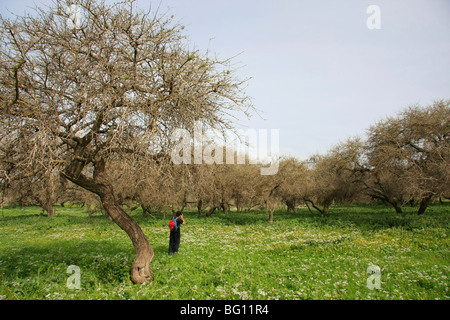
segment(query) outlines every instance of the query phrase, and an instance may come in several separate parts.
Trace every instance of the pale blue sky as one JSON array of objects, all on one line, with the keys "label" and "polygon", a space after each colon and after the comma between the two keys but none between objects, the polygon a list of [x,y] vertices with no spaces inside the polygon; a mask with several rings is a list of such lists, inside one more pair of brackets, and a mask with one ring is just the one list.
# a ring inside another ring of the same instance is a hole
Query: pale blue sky
[{"label": "pale blue sky", "polygon": [[[240,54],[235,60],[241,67],[238,71],[239,78],[251,77],[247,90],[257,108],[261,110],[264,120],[257,117],[241,123],[256,129],[280,129],[280,152],[303,158],[317,152],[325,152],[329,147],[354,135],[362,135],[371,124],[410,105],[417,104],[426,105],[437,99],[450,98],[450,1],[446,0],[307,0],[188,0],[137,0],[138,5],[143,8],[160,6],[160,11],[167,10],[185,25],[188,38],[201,50],[209,49],[223,58]],[[13,12],[22,14],[26,6],[52,2],[49,0],[0,0],[0,13],[7,14],[6,8]],[[365,12],[369,5],[378,5],[381,10],[381,30],[369,30],[365,24],[370,15]]]}]

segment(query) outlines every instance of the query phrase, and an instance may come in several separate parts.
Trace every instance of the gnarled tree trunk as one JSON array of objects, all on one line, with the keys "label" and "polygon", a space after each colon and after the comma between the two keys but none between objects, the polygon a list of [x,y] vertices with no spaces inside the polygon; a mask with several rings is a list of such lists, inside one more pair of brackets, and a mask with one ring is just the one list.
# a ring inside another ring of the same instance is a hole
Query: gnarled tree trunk
[{"label": "gnarled tree trunk", "polygon": [[420,204],[418,211],[418,215],[423,215],[425,213],[426,209],[427,208],[432,197],[432,195],[426,195],[428,196],[424,196],[421,201]]},{"label": "gnarled tree trunk", "polygon": [[396,213],[401,214],[402,212],[402,208],[395,200],[393,201],[388,202],[393,206],[396,212]]},{"label": "gnarled tree trunk", "polygon": [[202,199],[199,199],[197,203],[197,205],[199,216],[202,216],[202,206],[203,202]]},{"label": "gnarled tree trunk", "polygon": [[125,231],[130,238],[135,249],[136,255],[131,267],[130,276],[132,283],[138,283],[152,280],[152,273],[150,268],[150,264],[154,255],[153,249],[149,243],[146,236],[136,221],[129,216],[121,207],[114,195],[113,188],[105,175],[105,162],[102,158],[94,163],[94,178],[89,178],[79,172],[78,168],[83,167],[77,160],[67,167],[63,175],[72,182],[90,191],[99,195],[103,206],[109,216],[121,229]]},{"label": "gnarled tree trunk", "polygon": [[265,204],[266,210],[269,216],[269,224],[273,224],[274,211],[275,211],[277,204],[277,202],[273,200],[269,199],[268,198],[265,202]]},{"label": "gnarled tree trunk", "polygon": [[152,279],[152,276],[150,268],[150,264],[154,255],[153,249],[150,245],[144,233],[136,221],[131,218],[121,207],[116,200],[112,191],[112,187],[107,187],[108,190],[99,193],[102,203],[107,213],[116,224],[127,233],[131,240],[135,249],[136,255],[131,267],[130,276],[132,282],[136,283],[148,281]]},{"label": "gnarled tree trunk", "polygon": [[213,214],[215,210],[219,208],[219,206],[214,206],[214,205],[207,211],[206,216],[207,217],[209,217]]}]

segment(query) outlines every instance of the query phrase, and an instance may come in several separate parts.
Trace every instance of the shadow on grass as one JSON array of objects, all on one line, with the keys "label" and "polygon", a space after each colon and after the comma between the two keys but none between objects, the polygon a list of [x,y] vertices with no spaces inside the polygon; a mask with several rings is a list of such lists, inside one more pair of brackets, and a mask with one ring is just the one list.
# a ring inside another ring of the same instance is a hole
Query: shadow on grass
[{"label": "shadow on grass", "polygon": [[52,217],[48,217],[45,215],[40,215],[39,212],[29,211],[23,210],[23,213],[17,210],[11,214],[11,209],[8,210],[10,211],[0,218],[0,224],[6,225],[10,224],[19,226],[20,225],[28,225],[37,223],[40,224],[51,224],[55,225],[74,224],[89,225],[102,224],[106,223],[115,224],[107,216],[103,215],[92,215],[90,218],[86,212],[86,214],[82,212],[68,210],[63,213],[56,214]]},{"label": "shadow on grass", "polygon": [[[61,240],[50,243],[31,245],[10,249],[0,249],[0,273],[3,281],[27,281],[45,283],[57,283],[64,286],[71,273],[66,273],[69,265],[77,265],[80,269],[84,288],[93,288],[100,284],[107,285],[114,283],[130,282],[130,270],[135,254],[131,241],[126,243],[105,241],[83,240],[78,241],[70,240]],[[155,257],[167,256],[168,247],[161,245],[153,246]]]},{"label": "shadow on grass", "polygon": [[[337,206],[331,207],[328,213],[322,214],[316,211],[311,212],[305,207],[298,208],[297,213],[278,210],[274,212],[274,225],[285,224],[320,227],[324,226],[337,227],[356,227],[362,230],[375,230],[395,227],[409,229],[433,227],[450,227],[450,201],[442,204],[430,205],[425,214],[421,216],[417,216],[417,207],[404,207],[404,214],[396,214],[392,207],[381,205],[365,205]],[[78,207],[68,208],[58,208],[60,214],[52,218],[39,215],[39,207],[27,207],[26,208],[4,209],[10,211],[0,219],[0,224],[16,226],[25,225],[36,225],[40,228],[44,227],[70,225],[86,225],[107,227],[112,226],[116,227],[114,222],[110,220],[105,215],[97,214],[90,217]],[[199,225],[206,226],[213,224],[232,226],[268,225],[268,215],[264,210],[239,213],[232,211],[226,214],[220,211],[209,217],[199,216],[197,212],[194,210],[185,214],[188,225],[193,226]],[[152,219],[148,217],[143,218],[140,213],[135,213],[131,216],[143,227],[168,227],[170,218],[162,219]]]},{"label": "shadow on grass", "polygon": [[[417,208],[413,207],[404,208],[404,213],[400,214],[395,213],[393,209],[389,207],[381,205],[372,206],[368,205],[362,206],[338,206],[330,208],[329,212],[325,214],[313,211],[311,212],[306,208],[298,208],[297,213],[278,210],[274,212],[274,225],[281,224],[286,224],[322,227],[322,226],[339,227],[354,227],[364,230],[371,230],[386,229],[395,227],[410,230],[431,227],[442,227],[446,228],[450,227],[450,203],[431,205],[423,216],[417,216]],[[222,212],[216,213],[209,218],[204,218],[206,223],[219,223],[227,225],[268,225],[268,215],[265,211],[240,213],[232,212],[226,214]]]}]

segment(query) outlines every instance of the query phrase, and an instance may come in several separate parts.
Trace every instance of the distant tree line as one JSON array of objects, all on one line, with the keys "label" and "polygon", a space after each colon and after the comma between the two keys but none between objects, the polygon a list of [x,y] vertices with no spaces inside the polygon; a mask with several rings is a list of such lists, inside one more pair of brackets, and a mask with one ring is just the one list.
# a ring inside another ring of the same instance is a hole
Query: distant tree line
[{"label": "distant tree line", "polygon": [[[208,164],[197,165],[173,164],[168,156],[153,160],[140,170],[132,170],[133,166],[125,161],[111,159],[107,161],[108,179],[112,182],[117,201],[129,212],[141,207],[143,215],[155,218],[189,207],[197,208],[199,215],[209,216],[217,210],[228,212],[231,208],[239,212],[265,208],[272,223],[274,209],[281,206],[296,213],[298,206],[306,206],[309,210],[324,213],[335,204],[378,201],[391,205],[397,213],[401,213],[404,206],[417,206],[418,214],[423,214],[432,199],[441,201],[450,197],[450,175],[449,158],[450,116],[449,101],[439,101],[425,108],[415,106],[406,109],[396,116],[385,119],[367,129],[367,139],[352,138],[331,148],[326,154],[317,154],[304,161],[291,157],[280,159],[278,173],[274,175],[260,176],[261,164],[250,164],[247,157],[246,164]],[[38,205],[51,216],[53,203],[74,203],[86,206],[89,214],[103,210],[101,202],[96,196],[64,178],[55,169],[8,182],[3,178],[4,203],[20,205]],[[3,171],[8,173],[7,148],[2,143]]]}]

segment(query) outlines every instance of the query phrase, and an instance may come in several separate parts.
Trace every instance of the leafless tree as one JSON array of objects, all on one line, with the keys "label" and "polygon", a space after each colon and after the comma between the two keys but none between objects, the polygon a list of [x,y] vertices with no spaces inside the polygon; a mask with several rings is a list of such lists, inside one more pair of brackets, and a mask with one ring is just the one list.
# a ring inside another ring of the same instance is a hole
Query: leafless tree
[{"label": "leafless tree", "polygon": [[306,194],[308,179],[308,171],[307,164],[304,162],[292,157],[280,159],[278,174],[277,177],[279,186],[276,191],[280,199],[280,202],[286,205],[288,211],[297,212],[297,206],[303,202]]},{"label": "leafless tree", "polygon": [[[247,114],[253,109],[247,97],[242,91],[245,80],[236,79],[231,61],[219,59],[190,48],[182,32],[182,28],[169,17],[140,11],[132,0],[111,5],[92,0],[68,1],[56,0],[51,7],[44,9],[36,8],[33,15],[11,19],[0,18],[0,111],[1,138],[17,143],[27,142],[26,154],[20,153],[20,161],[14,163],[15,168],[30,175],[48,168],[57,168],[65,178],[77,185],[98,195],[104,208],[113,221],[129,235],[137,254],[132,264],[130,273],[133,283],[149,281],[152,277],[150,266],[154,253],[142,229],[122,208],[116,198],[113,186],[108,177],[108,160],[122,161],[137,171],[158,159],[167,159],[171,146],[169,137],[175,128],[190,129],[195,121],[200,120],[207,126],[231,128],[232,115],[237,109]],[[66,9],[71,4],[77,4],[83,18],[75,23],[67,23],[73,17]]]},{"label": "leafless tree", "polygon": [[331,149],[326,154],[313,156],[308,160],[309,168],[307,188],[304,198],[305,204],[310,205],[321,213],[326,213],[332,204],[339,203],[350,203],[356,198],[360,188],[360,183],[353,177],[353,171],[359,161],[359,152],[361,144],[360,139],[356,138],[339,144]]},{"label": "leafless tree", "polygon": [[418,214],[424,213],[432,197],[439,197],[449,193],[450,189],[450,100],[436,102],[426,107],[413,106],[408,108],[395,117],[390,117],[369,128],[368,151],[369,168],[375,176],[375,184],[379,187],[378,194],[380,198],[390,202],[393,194],[397,194],[397,201],[406,200],[407,202],[414,198],[419,199],[420,203]]}]

